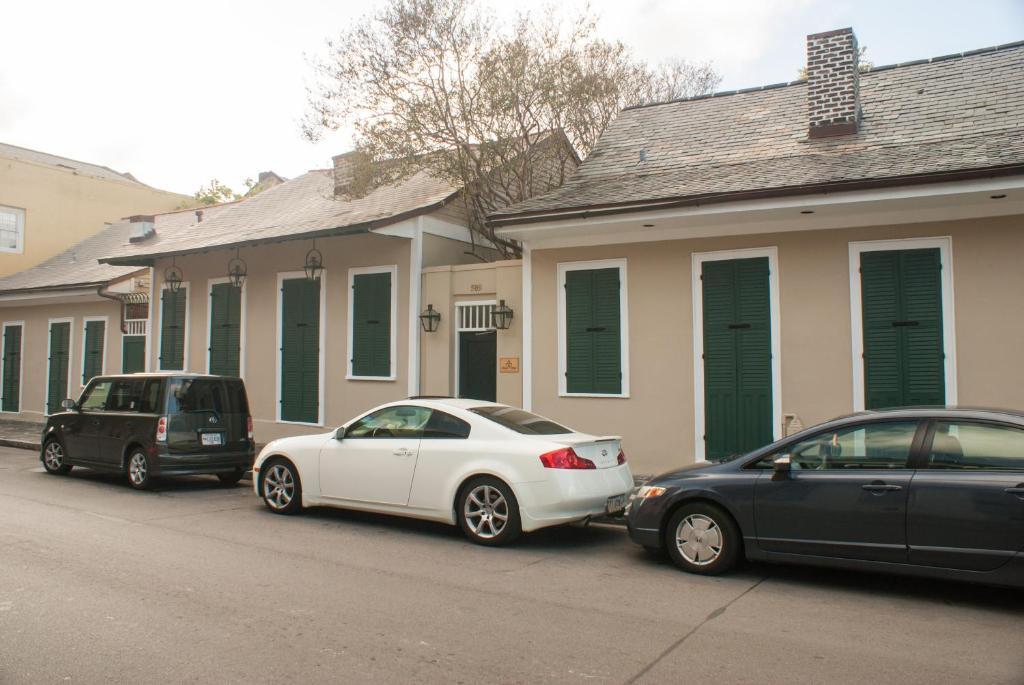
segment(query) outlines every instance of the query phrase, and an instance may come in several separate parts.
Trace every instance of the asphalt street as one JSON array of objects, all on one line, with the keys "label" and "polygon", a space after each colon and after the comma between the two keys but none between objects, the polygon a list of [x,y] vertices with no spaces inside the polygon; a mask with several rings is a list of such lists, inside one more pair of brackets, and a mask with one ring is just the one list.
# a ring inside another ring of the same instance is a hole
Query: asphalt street
[{"label": "asphalt street", "polygon": [[751,565],[732,575],[713,579],[686,575],[628,543],[623,529],[607,526],[556,529],[529,535],[511,549],[487,549],[468,544],[454,527],[337,510],[315,510],[293,518],[271,515],[245,485],[225,489],[213,478],[176,478],[150,493],[133,492],[120,479],[79,469],[64,477],[47,476],[32,452],[0,447],[0,683],[231,682],[602,683],[1024,683],[1024,592],[932,581],[781,566]]}]

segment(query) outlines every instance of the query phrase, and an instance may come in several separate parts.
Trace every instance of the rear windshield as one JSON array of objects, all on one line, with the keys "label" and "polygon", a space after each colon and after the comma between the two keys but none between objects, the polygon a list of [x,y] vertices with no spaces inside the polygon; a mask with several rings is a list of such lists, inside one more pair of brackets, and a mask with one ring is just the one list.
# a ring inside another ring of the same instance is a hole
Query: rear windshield
[{"label": "rear windshield", "polygon": [[248,414],[248,405],[244,385],[238,381],[228,381],[199,378],[181,378],[168,380],[167,405],[167,413],[214,412],[218,414]]},{"label": "rear windshield", "polygon": [[572,433],[572,430],[544,418],[517,408],[498,406],[486,406],[469,409],[474,413],[484,417],[516,432],[529,435],[551,435]]}]

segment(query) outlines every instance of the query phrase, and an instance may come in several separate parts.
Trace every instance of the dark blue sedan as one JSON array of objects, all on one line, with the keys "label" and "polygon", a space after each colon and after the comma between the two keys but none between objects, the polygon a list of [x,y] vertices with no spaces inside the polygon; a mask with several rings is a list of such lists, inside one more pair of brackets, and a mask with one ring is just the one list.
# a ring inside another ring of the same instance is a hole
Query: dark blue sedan
[{"label": "dark blue sedan", "polygon": [[629,506],[628,523],[631,540],[650,549],[665,550],[682,570],[709,575],[725,572],[742,559],[797,563],[908,574],[1024,587],[1024,414],[1009,411],[953,409],[899,409],[864,413],[829,421],[722,464],[701,463],[659,476],[641,488]]}]

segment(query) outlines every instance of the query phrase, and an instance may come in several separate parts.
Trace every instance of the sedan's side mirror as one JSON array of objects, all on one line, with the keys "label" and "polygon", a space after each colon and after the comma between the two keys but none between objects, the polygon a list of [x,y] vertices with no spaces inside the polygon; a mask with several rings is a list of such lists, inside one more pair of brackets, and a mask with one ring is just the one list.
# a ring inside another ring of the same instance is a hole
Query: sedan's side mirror
[{"label": "sedan's side mirror", "polygon": [[72,399],[64,399],[61,403],[62,408],[69,411],[76,410],[77,406],[76,402]]},{"label": "sedan's side mirror", "polygon": [[781,476],[790,474],[792,464],[792,458],[790,454],[785,454],[774,459],[773,464],[774,473]]},{"label": "sedan's side mirror", "polygon": [[343,440],[345,433],[346,428],[343,426],[338,428],[335,432],[334,437],[335,440],[339,441]]}]

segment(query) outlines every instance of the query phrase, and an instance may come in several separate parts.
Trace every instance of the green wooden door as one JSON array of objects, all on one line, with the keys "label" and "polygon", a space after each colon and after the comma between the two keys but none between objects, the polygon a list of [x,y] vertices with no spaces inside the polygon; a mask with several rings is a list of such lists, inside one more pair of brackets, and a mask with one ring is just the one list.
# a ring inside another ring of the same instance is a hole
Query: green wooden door
[{"label": "green wooden door", "polygon": [[706,459],[713,460],[748,451],[769,443],[773,438],[772,370],[769,262],[767,257],[703,262],[702,269],[703,345],[705,426],[704,431]]},{"label": "green wooden door", "polygon": [[50,324],[49,335],[49,347],[46,409],[48,414],[52,414],[61,410],[61,402],[68,397],[68,388],[71,327],[70,322],[55,322]]},{"label": "green wooden door", "polygon": [[240,372],[241,318],[241,289],[228,283],[220,283],[212,286],[210,296],[210,328],[209,371],[212,375],[238,376]]},{"label": "green wooden door", "polygon": [[103,374],[106,325],[104,321],[95,320],[86,322],[83,341],[84,349],[82,376],[82,386],[86,385],[91,378]]},{"label": "green wooden door", "polygon": [[145,371],[145,359],[146,337],[138,335],[131,336],[125,335],[122,339],[122,373],[136,373]]},{"label": "green wooden door", "polygon": [[16,326],[7,326],[3,329],[2,392],[0,399],[0,410],[7,412],[20,412],[20,392],[21,370],[22,340],[22,326]]},{"label": "green wooden door", "polygon": [[566,331],[566,390],[570,393],[603,394],[622,394],[620,282],[620,273],[618,267],[588,270],[570,270],[565,273]]},{"label": "green wooden door", "polygon": [[392,285],[390,272],[380,273],[358,274],[353,277],[353,318],[352,323],[353,355],[351,360],[353,376],[370,377],[387,377],[392,375],[391,364],[391,293]]},{"label": "green wooden door", "polygon": [[159,362],[159,369],[164,370],[184,370],[185,333],[186,319],[187,288],[182,287],[175,293],[166,288],[161,291],[161,332]]},{"label": "green wooden door", "polygon": [[861,254],[861,284],[864,358],[865,409],[873,409],[902,406],[945,405],[945,366],[941,278],[941,254],[938,248],[865,252]]},{"label": "green wooden door", "polygon": [[319,423],[319,393],[320,281],[310,281],[304,278],[284,279],[281,290],[282,322],[281,356],[280,403],[281,420],[309,423]]},{"label": "green wooden door", "polygon": [[496,345],[497,334],[495,330],[485,331],[463,331],[459,333],[459,384],[458,397],[496,402],[496,388],[497,368]]}]

